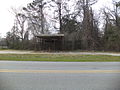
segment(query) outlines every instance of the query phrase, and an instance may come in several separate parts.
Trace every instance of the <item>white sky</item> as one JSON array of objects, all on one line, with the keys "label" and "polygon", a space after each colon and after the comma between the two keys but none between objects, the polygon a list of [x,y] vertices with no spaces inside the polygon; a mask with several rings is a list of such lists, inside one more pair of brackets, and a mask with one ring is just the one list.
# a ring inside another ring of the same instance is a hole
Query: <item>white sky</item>
[{"label": "white sky", "polygon": [[[11,7],[18,8],[24,6],[28,5],[26,4],[33,1],[31,0],[2,0],[0,3],[0,38],[2,35],[2,37],[6,35],[6,32],[10,31],[14,21],[14,17],[10,11],[11,9]],[[99,1],[93,8],[97,10],[98,10],[103,6],[107,6],[105,5],[110,6],[110,4],[112,0],[99,0]]]}]

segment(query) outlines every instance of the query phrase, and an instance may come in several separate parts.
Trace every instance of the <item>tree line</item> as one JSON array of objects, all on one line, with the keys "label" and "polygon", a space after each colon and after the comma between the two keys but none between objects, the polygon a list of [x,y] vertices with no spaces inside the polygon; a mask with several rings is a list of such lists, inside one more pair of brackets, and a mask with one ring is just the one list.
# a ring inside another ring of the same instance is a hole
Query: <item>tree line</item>
[{"label": "tree line", "polygon": [[12,29],[8,32],[7,33],[6,37],[6,41],[8,48],[15,49],[34,49],[35,47],[36,37],[34,36],[41,34],[47,34],[60,33],[65,35],[65,50],[83,50],[110,51],[120,51],[120,4],[119,0],[118,2],[113,1],[112,9],[108,7],[104,7],[99,15],[96,14],[97,10],[96,12],[92,7],[93,5],[97,3],[97,0],[33,0],[33,2],[27,4],[27,6],[21,8],[20,10],[12,9],[15,16],[14,24],[13,25]]}]

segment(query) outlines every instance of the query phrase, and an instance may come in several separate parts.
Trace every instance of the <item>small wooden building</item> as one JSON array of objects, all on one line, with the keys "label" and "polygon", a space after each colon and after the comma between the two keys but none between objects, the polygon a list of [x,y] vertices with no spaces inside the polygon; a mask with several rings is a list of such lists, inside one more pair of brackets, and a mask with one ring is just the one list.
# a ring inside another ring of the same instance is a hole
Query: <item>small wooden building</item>
[{"label": "small wooden building", "polygon": [[41,35],[36,35],[37,39],[36,44],[36,48],[37,50],[48,51],[60,51],[64,49],[64,34],[39,34]]}]

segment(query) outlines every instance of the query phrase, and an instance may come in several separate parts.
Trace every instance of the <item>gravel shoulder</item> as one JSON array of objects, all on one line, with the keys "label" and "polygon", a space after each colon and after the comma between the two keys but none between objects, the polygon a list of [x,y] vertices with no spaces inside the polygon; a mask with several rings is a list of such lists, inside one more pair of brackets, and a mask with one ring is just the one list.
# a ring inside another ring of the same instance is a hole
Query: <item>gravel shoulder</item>
[{"label": "gravel shoulder", "polygon": [[29,51],[15,50],[2,50],[1,49],[0,54],[65,54],[69,55],[67,54],[76,55],[105,55],[116,56],[120,56],[120,53],[115,53],[101,52],[41,52]]}]

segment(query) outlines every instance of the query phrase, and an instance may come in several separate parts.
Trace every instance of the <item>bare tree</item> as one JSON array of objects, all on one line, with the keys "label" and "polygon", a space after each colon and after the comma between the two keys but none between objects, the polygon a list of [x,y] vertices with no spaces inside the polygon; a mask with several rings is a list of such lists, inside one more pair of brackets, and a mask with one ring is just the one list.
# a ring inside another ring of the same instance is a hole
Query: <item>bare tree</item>
[{"label": "bare tree", "polygon": [[[59,33],[64,33],[62,26],[63,27],[62,21],[62,17],[63,17],[67,14],[68,14],[70,10],[69,9],[68,7],[67,9],[68,5],[68,4],[70,0],[50,0],[55,3],[52,5],[50,5],[54,8],[56,8],[54,12],[55,13],[57,13],[54,18],[58,20],[59,21]],[[58,27],[54,27],[57,29]]]},{"label": "bare tree", "polygon": [[47,23],[46,25],[47,22],[44,15],[44,11],[46,7],[47,2],[44,0],[34,0],[33,2],[28,4],[28,6],[23,8],[23,10],[27,12],[29,20],[29,29],[33,29],[31,30],[35,36],[36,33],[37,34],[43,34],[47,32],[48,32]]},{"label": "bare tree", "polygon": [[29,31],[27,25],[28,22],[27,21],[28,17],[27,19],[26,13],[25,13],[21,10],[17,11],[19,10],[13,9],[12,10],[15,16],[14,24],[12,29],[11,30],[9,34],[12,34],[10,35],[14,38],[13,39],[17,37],[17,39],[20,39],[17,41],[20,41],[19,45],[21,42],[21,49],[24,49],[26,45],[25,44],[29,39]]},{"label": "bare tree", "polygon": [[[94,15],[91,5],[95,4],[97,1],[98,0],[78,0],[77,5],[78,5],[80,9],[78,10],[81,10],[77,12],[81,14],[82,14],[83,19],[82,20],[82,44],[83,48],[82,46],[83,49],[91,50],[96,48],[97,46],[97,40],[96,39],[98,36],[97,31],[98,33],[98,29],[95,18],[94,19]],[[80,18],[81,20],[81,17]]]}]

